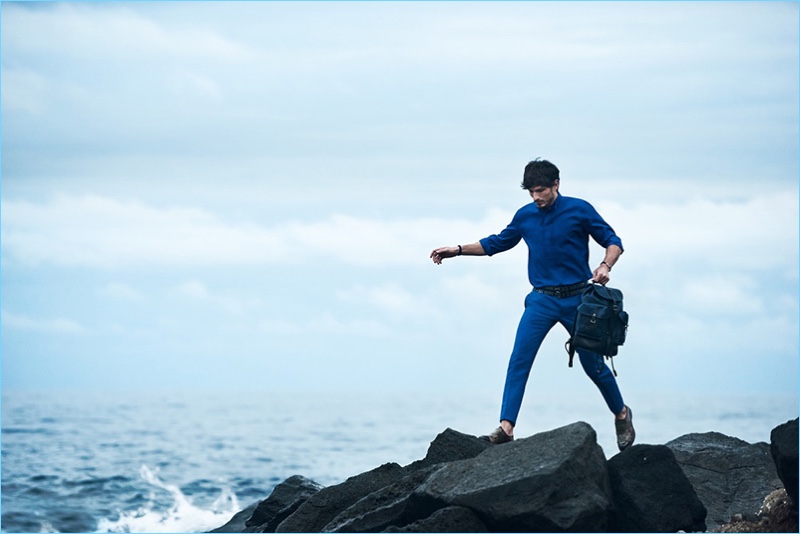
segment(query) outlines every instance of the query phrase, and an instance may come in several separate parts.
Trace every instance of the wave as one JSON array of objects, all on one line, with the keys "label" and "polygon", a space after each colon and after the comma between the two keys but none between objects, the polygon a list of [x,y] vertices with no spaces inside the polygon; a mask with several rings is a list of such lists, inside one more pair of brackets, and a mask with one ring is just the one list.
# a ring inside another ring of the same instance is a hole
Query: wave
[{"label": "wave", "polygon": [[219,497],[207,508],[198,507],[175,485],[166,483],[160,479],[158,474],[145,465],[142,465],[139,473],[142,479],[152,486],[169,492],[173,501],[168,510],[159,512],[155,498],[155,491],[151,493],[148,503],[134,511],[119,511],[119,518],[115,520],[104,518],[98,522],[97,532],[151,532],[168,533],[209,531],[226,523],[241,508],[236,495],[227,487],[223,487]]},{"label": "wave", "polygon": [[4,434],[34,434],[49,435],[53,435],[53,431],[51,429],[41,428],[12,427],[5,427],[0,431]]}]

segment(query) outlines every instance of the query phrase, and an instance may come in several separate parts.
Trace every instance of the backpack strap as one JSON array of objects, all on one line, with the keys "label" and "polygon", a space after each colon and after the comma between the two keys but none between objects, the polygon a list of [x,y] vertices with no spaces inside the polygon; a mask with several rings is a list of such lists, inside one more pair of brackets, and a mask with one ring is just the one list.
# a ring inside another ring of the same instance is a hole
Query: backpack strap
[{"label": "backpack strap", "polygon": [[565,344],[565,349],[568,353],[569,354],[569,358],[568,365],[570,368],[573,367],[573,360],[575,352],[575,348],[572,343],[572,337],[570,337]]},{"label": "backpack strap", "polygon": [[[569,355],[568,367],[573,367],[573,361],[575,352],[575,348],[572,343],[572,337],[566,341],[565,345],[565,349]],[[614,365],[614,356],[606,356],[604,357],[610,360],[612,370],[614,377],[617,377],[618,375]],[[602,355],[598,355],[598,370],[599,372],[602,365],[603,357]]]}]

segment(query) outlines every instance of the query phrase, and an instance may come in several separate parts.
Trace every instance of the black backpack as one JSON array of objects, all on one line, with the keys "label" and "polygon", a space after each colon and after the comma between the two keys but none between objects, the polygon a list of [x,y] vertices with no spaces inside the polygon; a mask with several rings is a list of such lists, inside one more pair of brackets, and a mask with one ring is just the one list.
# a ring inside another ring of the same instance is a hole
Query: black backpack
[{"label": "black backpack", "polygon": [[[573,334],[564,346],[569,354],[569,367],[573,367],[573,359],[576,349],[583,349],[593,352],[611,359],[612,369],[614,368],[613,359],[618,353],[618,347],[624,344],[628,325],[628,314],[623,309],[623,296],[620,290],[592,283],[583,291],[580,305],[577,308]],[[615,368],[613,375],[617,376]]]}]

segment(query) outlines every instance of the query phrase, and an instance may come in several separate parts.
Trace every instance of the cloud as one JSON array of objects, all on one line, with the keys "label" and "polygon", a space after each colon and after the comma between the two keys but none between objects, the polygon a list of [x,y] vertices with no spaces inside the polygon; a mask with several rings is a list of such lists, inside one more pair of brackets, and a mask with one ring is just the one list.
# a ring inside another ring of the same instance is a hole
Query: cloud
[{"label": "cloud", "polygon": [[685,282],[677,293],[680,297],[679,301],[684,302],[687,308],[703,315],[745,317],[763,314],[765,307],[761,293],[755,280],[749,277],[737,276],[722,277],[718,276],[707,276],[705,277],[693,278]]},{"label": "cloud", "polygon": [[708,180],[718,179],[720,165],[745,176],[751,152],[758,151],[759,168],[797,166],[796,27],[786,7],[723,4],[686,7],[512,3],[498,7],[480,4],[316,4],[311,8],[256,2],[225,5],[201,4],[60,4],[34,9],[10,3],[3,12],[3,118],[13,134],[4,139],[4,177],[39,176],[53,168],[120,179],[120,175],[217,173],[267,176],[287,161],[296,177],[301,167],[312,167],[303,177],[322,181],[320,157],[350,164],[336,178],[361,173],[375,179],[366,157],[407,176],[412,166],[425,171],[424,180],[435,181],[446,174],[478,173],[488,160],[507,161],[536,146],[549,153],[560,152],[597,170],[619,160],[624,173],[636,177],[643,168],[667,177],[688,173],[670,154],[683,153]]},{"label": "cloud", "polygon": [[[406,280],[405,284],[395,281],[382,283],[370,286],[358,284],[349,289],[341,289],[336,291],[336,297],[342,304],[353,304],[357,309],[366,310],[371,316],[376,313],[382,314],[393,322],[400,321],[425,322],[442,319],[443,310],[439,300],[440,291],[434,290],[427,290]],[[414,286],[410,290],[407,286]]]},{"label": "cloud", "polygon": [[[439,290],[444,301],[454,304],[456,309],[475,317],[485,316],[487,312],[504,309],[509,303],[508,296],[512,294],[515,301],[521,302],[521,293],[509,291],[505,284],[497,284],[498,280],[489,281],[474,273],[466,273],[446,277],[442,282]],[[519,257],[514,267],[518,274],[521,274],[525,267],[525,258]]]},{"label": "cloud", "polygon": [[[103,58],[126,60],[181,58],[240,60],[253,57],[253,50],[243,44],[225,37],[214,31],[185,24],[175,25],[171,27],[154,21],[127,7],[110,4],[66,4],[52,4],[46,9],[36,9],[12,4],[4,7],[3,20],[3,46],[23,53],[44,52],[58,56],[82,57],[87,61]],[[31,34],[39,37],[31,40]]]},{"label": "cloud", "polygon": [[241,315],[251,309],[259,307],[261,303],[260,299],[256,298],[232,297],[233,296],[215,294],[209,291],[205,284],[196,280],[191,280],[178,285],[174,290],[180,295],[188,298],[194,301],[206,302],[218,307],[234,315]]},{"label": "cloud", "polygon": [[130,301],[143,301],[145,298],[142,293],[126,284],[122,283],[109,283],[100,289],[99,292],[102,296],[110,297],[116,299]]},{"label": "cloud", "polygon": [[36,115],[42,115],[46,109],[47,93],[47,81],[41,74],[29,69],[2,68],[2,105],[3,111],[19,111]]},{"label": "cloud", "polygon": [[370,287],[358,285],[349,290],[340,290],[336,292],[338,299],[346,303],[365,303],[387,312],[397,314],[416,314],[428,309],[421,297],[413,294],[395,282],[391,282]]},{"label": "cloud", "polygon": [[181,70],[173,73],[168,77],[168,84],[178,97],[198,98],[210,101],[217,101],[221,99],[222,91],[218,83],[214,80],[206,76],[193,72],[185,70]]},{"label": "cloud", "polygon": [[[250,223],[228,224],[210,212],[194,208],[159,208],[92,195],[77,197],[60,196],[46,203],[2,200],[2,240],[3,260],[34,266],[45,264],[80,266],[109,269],[148,266],[296,264],[320,256],[332,258],[344,264],[366,266],[393,264],[422,264],[433,247],[461,236],[483,233],[482,227],[497,227],[493,224],[429,219],[376,220],[336,214],[313,222],[290,222],[267,226]],[[497,211],[490,211],[485,220],[495,224],[500,217]]]},{"label": "cloud", "polygon": [[[471,241],[502,230],[511,218],[512,212],[490,209],[478,220],[409,217],[390,219],[334,214],[315,220],[280,222],[268,225],[245,222],[230,223],[209,211],[186,207],[156,207],[97,196],[59,197],[43,204],[2,199],[2,260],[6,264],[78,266],[107,269],[152,267],[302,265],[321,260],[365,268],[386,266],[421,267],[427,264],[430,250],[436,246]],[[794,284],[797,280],[798,246],[798,208],[793,191],[764,192],[746,200],[717,202],[691,198],[682,203],[660,204],[646,201],[630,206],[603,201],[597,208],[622,238],[626,249],[617,272],[683,284],[692,276],[695,284],[686,290],[697,295],[700,285],[707,288],[734,284],[738,275],[771,272]],[[409,293],[398,286],[388,286],[360,290],[362,297],[381,307],[399,310],[415,306]],[[510,274],[522,269],[524,245],[513,252],[501,255],[494,263]],[[492,291],[473,279],[461,280],[470,287],[490,305]],[[185,287],[185,295],[194,287],[194,298],[201,297],[200,286]],[[442,290],[458,293],[449,281]],[[239,305],[217,301],[231,310]]]},{"label": "cloud", "polygon": [[250,263],[267,263],[287,259],[288,251],[277,234],[252,224],[227,225],[208,212],[190,208],[153,208],[134,202],[121,202],[99,196],[65,197],[61,196],[46,204],[37,204],[21,201],[2,201],[2,245],[4,259],[33,266],[47,263],[65,266],[87,266],[99,268],[135,267],[145,265],[222,265]]},{"label": "cloud", "polygon": [[280,336],[301,336],[321,339],[325,336],[360,338],[359,337],[373,338],[393,337],[395,333],[392,328],[381,321],[374,319],[359,319],[355,318],[347,319],[339,317],[329,311],[306,320],[293,321],[273,318],[263,319],[258,322],[258,329],[263,332]]},{"label": "cloud", "polygon": [[743,200],[719,201],[690,197],[685,200],[641,202],[632,207],[606,202],[597,208],[622,238],[626,249],[622,262],[639,268],[654,269],[669,279],[675,276],[685,277],[700,272],[728,273],[732,271],[753,272],[778,269],[785,274],[796,271],[798,260],[798,215],[797,190],[792,187],[783,190],[762,190]]},{"label": "cloud", "polygon": [[[0,201],[4,308],[2,321],[10,358],[29,361],[26,331],[42,338],[86,334],[74,348],[84,354],[134,353],[132,369],[144,356],[166,361],[185,351],[250,366],[251,353],[317,357],[411,350],[401,361],[410,368],[434,364],[474,372],[484,354],[504,359],[528,289],[525,245],[490,259],[458,258],[435,267],[427,256],[435,246],[463,244],[502,230],[525,195],[516,186],[525,160],[541,155],[560,164],[565,193],[589,199],[618,232],[627,247],[611,282],[624,290],[632,319],[628,351],[645,366],[670,366],[671,385],[702,386],[710,372],[686,373],[698,361],[708,360],[732,375],[742,368],[795,380],[797,347],[798,225],[797,186],[797,6],[790,3],[743,4],[395,3],[10,3],[2,5],[3,196]],[[642,373],[642,383],[666,382],[658,373]],[[755,370],[744,357],[764,353]],[[551,342],[563,357],[561,332]]]},{"label": "cloud", "polygon": [[32,318],[22,314],[18,314],[2,310],[1,315],[3,327],[15,330],[21,330],[52,334],[83,335],[89,333],[89,329],[77,322],[72,320],[63,318],[49,319],[44,319]]}]

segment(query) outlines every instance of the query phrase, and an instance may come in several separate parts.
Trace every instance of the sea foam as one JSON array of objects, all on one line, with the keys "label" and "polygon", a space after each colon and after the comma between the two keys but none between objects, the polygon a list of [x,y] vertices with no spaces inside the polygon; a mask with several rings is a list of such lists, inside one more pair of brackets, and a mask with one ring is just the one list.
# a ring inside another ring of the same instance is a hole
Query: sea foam
[{"label": "sea foam", "polygon": [[98,523],[97,532],[153,532],[168,533],[209,531],[222,525],[241,509],[235,494],[227,487],[222,488],[220,496],[207,508],[198,507],[175,485],[166,483],[159,478],[158,474],[143,464],[140,469],[140,477],[154,488],[159,488],[170,493],[174,502],[167,511],[159,511],[155,509],[156,495],[152,491],[148,503],[137,510],[129,512],[121,511],[118,520],[100,519]]}]

